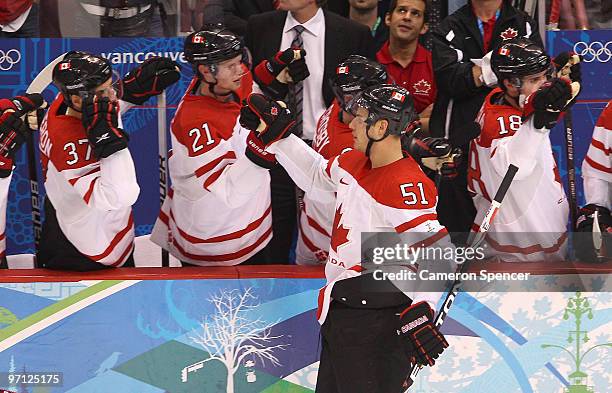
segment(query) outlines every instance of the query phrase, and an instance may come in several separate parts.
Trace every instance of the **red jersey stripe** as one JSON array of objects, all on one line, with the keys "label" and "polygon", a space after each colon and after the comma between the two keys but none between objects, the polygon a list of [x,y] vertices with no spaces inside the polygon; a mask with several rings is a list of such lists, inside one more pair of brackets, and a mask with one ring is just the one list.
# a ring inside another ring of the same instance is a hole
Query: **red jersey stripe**
[{"label": "red jersey stripe", "polygon": [[402,224],[394,228],[398,234],[399,233],[405,232],[410,229],[415,227],[427,221],[433,220],[437,220],[437,214],[434,213],[424,214],[416,218]]},{"label": "red jersey stripe", "polygon": [[132,213],[130,214],[128,222],[124,229],[117,233],[109,245],[103,253],[96,255],[92,256],[90,255],[86,255],[93,260],[98,261],[106,257],[113,251],[116,246],[129,232],[133,227],[134,222]]},{"label": "red jersey stripe", "polygon": [[231,159],[236,159],[236,155],[234,151],[228,151],[223,155],[209,162],[196,170],[195,173],[196,177],[200,177],[212,170],[224,160]]},{"label": "red jersey stripe", "polygon": [[[177,225],[171,210],[170,212],[170,216],[177,228],[180,234],[184,239],[193,244],[212,243],[217,243],[237,239],[255,230],[261,226],[263,222],[271,213],[271,206],[269,206],[262,216],[244,228],[240,230],[206,239],[199,238],[189,234]],[[165,222],[164,219],[161,220]]]},{"label": "red jersey stripe", "polygon": [[217,262],[225,262],[235,260],[240,258],[246,255],[251,252],[267,239],[271,235],[272,231],[272,227],[270,227],[264,234],[252,244],[238,251],[232,253],[215,255],[209,255],[193,254],[186,252],[173,238],[173,243],[179,253],[189,259],[198,261]]}]

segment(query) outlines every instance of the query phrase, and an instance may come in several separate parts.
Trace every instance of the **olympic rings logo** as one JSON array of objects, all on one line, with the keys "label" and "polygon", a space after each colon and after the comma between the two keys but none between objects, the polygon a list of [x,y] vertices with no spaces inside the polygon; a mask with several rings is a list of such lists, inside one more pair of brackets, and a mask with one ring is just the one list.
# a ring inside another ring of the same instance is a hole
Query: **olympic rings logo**
[{"label": "olympic rings logo", "polygon": [[0,49],[0,70],[5,71],[12,69],[14,65],[20,62],[21,58],[21,53],[16,49],[11,49],[5,52],[5,51]]},{"label": "olympic rings logo", "polygon": [[594,41],[590,43],[582,42],[578,42],[574,44],[573,51],[577,54],[582,56],[582,61],[586,62],[586,63],[595,61],[596,60],[602,63],[608,62],[612,57],[612,52],[609,47],[612,41],[609,41],[604,44],[598,41]]}]

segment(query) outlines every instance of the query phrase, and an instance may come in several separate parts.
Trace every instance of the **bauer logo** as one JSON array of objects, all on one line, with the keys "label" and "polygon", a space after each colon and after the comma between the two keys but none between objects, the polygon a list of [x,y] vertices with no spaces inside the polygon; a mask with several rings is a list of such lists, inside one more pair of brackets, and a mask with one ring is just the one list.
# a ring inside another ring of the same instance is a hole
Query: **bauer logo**
[{"label": "bauer logo", "polygon": [[0,70],[4,71],[8,71],[10,70],[21,61],[21,53],[19,50],[15,49],[4,50],[0,49]]}]

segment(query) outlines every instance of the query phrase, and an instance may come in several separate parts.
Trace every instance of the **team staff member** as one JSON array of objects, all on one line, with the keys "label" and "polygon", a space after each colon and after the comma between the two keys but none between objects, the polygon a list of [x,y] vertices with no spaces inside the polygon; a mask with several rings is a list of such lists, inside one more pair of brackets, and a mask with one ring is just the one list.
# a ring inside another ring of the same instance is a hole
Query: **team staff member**
[{"label": "team staff member", "polygon": [[420,117],[422,130],[428,130],[429,119],[437,92],[432,63],[432,54],[418,42],[420,36],[429,31],[427,22],[430,9],[430,4],[428,0],[392,0],[385,18],[385,22],[389,28],[389,39],[376,55],[376,60],[385,66],[389,75],[389,81],[407,89],[413,98],[416,109]]}]

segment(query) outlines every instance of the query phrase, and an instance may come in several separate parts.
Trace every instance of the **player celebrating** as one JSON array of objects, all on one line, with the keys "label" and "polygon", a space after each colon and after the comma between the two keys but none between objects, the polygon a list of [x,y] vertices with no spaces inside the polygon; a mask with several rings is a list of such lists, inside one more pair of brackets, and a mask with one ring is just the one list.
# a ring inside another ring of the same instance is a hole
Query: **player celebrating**
[{"label": "player celebrating", "polygon": [[[82,52],[68,52],[53,70],[53,82],[60,90],[41,125],[40,148],[47,195],[45,201],[45,215],[37,261],[38,267],[75,270],[96,270],[110,267],[133,266],[134,230],[132,207],[139,194],[134,165],[127,147],[128,135],[119,125],[119,103],[113,84],[113,74],[110,62],[101,57]],[[167,59],[155,58],[145,63],[130,73],[122,83],[124,98],[139,102],[159,93],[170,84],[178,80],[179,74],[175,64]]]},{"label": "player celebrating", "polygon": [[[313,141],[313,147],[323,158],[329,159],[353,147],[353,136],[349,124],[354,116],[347,112],[352,99],[366,87],[382,84],[386,82],[387,75],[383,66],[374,61],[358,55],[352,55],[336,67],[336,72],[330,81],[335,98],[330,106],[319,119]],[[335,202],[323,203],[305,193],[301,210],[298,237],[296,249],[296,264],[303,264],[324,263],[327,258],[327,252],[331,239],[330,235],[333,221]]]},{"label": "player celebrating", "polygon": [[[580,209],[580,214],[577,220],[577,230],[586,234],[577,236],[576,251],[577,257],[584,261],[595,261],[599,257],[610,257],[612,251],[611,236],[612,220],[610,212],[612,189],[612,161],[610,153],[612,149],[612,102],[611,100],[601,114],[594,129],[591,143],[586,156],[582,164],[582,171],[585,196],[587,205]],[[601,238],[601,244],[594,244],[593,236]],[[593,227],[596,213],[600,228]]]},{"label": "player celebrating", "polygon": [[516,38],[505,42],[492,54],[491,65],[500,85],[487,96],[477,118],[482,130],[481,135],[471,143],[468,186],[478,211],[474,223],[481,222],[493,195],[510,162],[520,168],[504,202],[504,208],[498,213],[487,237],[487,256],[494,256],[503,261],[524,261],[563,260],[566,249],[566,227],[569,213],[567,199],[562,186],[552,151],[549,132],[556,123],[561,112],[567,109],[572,98],[572,90],[567,80],[555,78],[548,81],[554,71],[549,57],[541,47],[524,38]]},{"label": "player celebrating", "polygon": [[221,27],[210,27],[187,36],[185,43],[185,57],[192,64],[195,75],[179,106],[171,125],[173,151],[169,159],[169,166],[172,188],[165,201],[152,233],[151,240],[167,250],[185,264],[204,266],[221,266],[265,262],[262,252],[258,254],[270,240],[272,233],[269,168],[275,165],[274,157],[264,152],[255,139],[246,139],[250,132],[239,126],[240,103],[251,91],[253,84],[252,77],[246,65],[247,53],[241,41],[235,36]]},{"label": "player celebrating", "polygon": [[[400,391],[411,361],[430,366],[448,344],[433,324],[433,306],[438,297],[432,293],[410,293],[408,297],[399,291],[371,293],[360,285],[370,274],[358,275],[362,269],[361,236],[362,232],[420,232],[422,242],[427,243],[446,237],[446,229],[439,224],[435,212],[437,197],[435,187],[411,157],[404,158],[399,135],[411,131],[418,117],[407,90],[390,84],[366,88],[352,103],[351,112],[354,117],[350,124],[353,137],[353,149],[326,160],[291,133],[294,123],[293,116],[283,103],[272,101],[259,94],[251,94],[241,112],[241,121],[245,127],[259,130],[259,138],[307,195],[326,203],[335,202],[335,213],[326,268],[327,285],[320,291],[318,320],[322,323],[323,344],[316,391],[386,392]],[[402,337],[395,332],[401,327]],[[396,323],[400,314],[401,326]]]},{"label": "player celebrating", "polygon": [[[40,94],[27,94],[13,98],[0,100],[0,268],[8,268],[5,252],[6,248],[5,228],[6,220],[6,211],[9,188],[12,176],[14,157],[16,153],[28,137],[30,132],[28,122],[30,119],[29,112],[35,113],[39,108],[43,108],[46,104]],[[27,120],[22,118],[24,115],[28,116]]]}]

